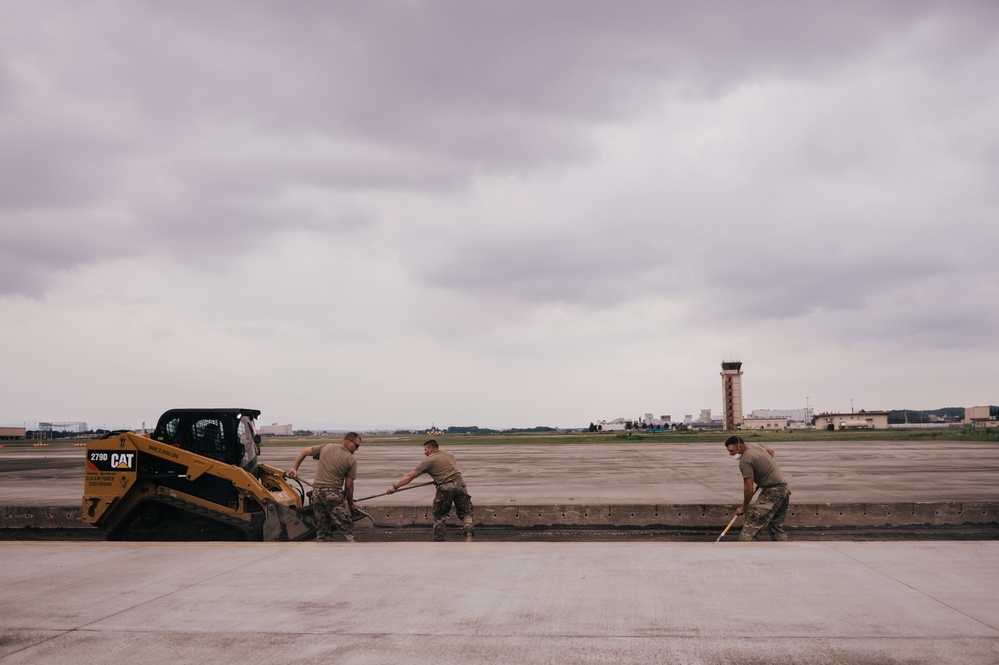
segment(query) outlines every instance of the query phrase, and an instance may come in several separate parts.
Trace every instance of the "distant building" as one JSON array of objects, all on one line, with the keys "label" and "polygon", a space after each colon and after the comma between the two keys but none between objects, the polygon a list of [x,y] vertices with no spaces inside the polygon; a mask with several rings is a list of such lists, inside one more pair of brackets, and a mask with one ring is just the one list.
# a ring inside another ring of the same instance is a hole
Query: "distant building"
[{"label": "distant building", "polygon": [[712,419],[711,409],[701,409],[699,418],[697,422],[706,423],[711,423]]},{"label": "distant building", "polygon": [[814,410],[811,407],[799,409],[758,409],[751,411],[747,418],[784,418],[791,422],[804,423],[811,423],[814,417]]},{"label": "distant building", "polygon": [[281,424],[273,423],[270,425],[262,425],[257,427],[257,433],[262,436],[293,436],[293,431],[292,424]]},{"label": "distant building", "polygon": [[991,415],[991,408],[987,406],[966,407],[964,421],[967,424],[971,424],[977,427],[987,427],[999,425],[999,421],[996,421]]},{"label": "distant building", "polygon": [[26,437],[26,428],[22,426],[20,427],[0,427],[0,440],[24,440]]},{"label": "distant building", "polygon": [[722,369],[721,373],[723,393],[723,429],[728,430],[740,429],[743,421],[741,378],[742,374],[741,367],[741,361],[723,361],[721,365]]},{"label": "distant building", "polygon": [[596,423],[600,431],[625,431],[634,427],[635,421],[631,419],[622,418],[618,418],[610,421],[601,420]]},{"label": "distant building", "polygon": [[788,425],[788,418],[760,418],[746,417],[743,422],[743,429],[749,429],[772,430],[779,430],[786,429]]},{"label": "distant building", "polygon": [[671,424],[671,415],[662,415],[658,417],[654,417],[652,413],[646,413],[644,418],[646,426],[657,428],[669,427]]},{"label": "distant building", "polygon": [[865,429],[888,429],[888,423],[889,411],[860,411],[853,413],[822,413],[815,416],[815,429],[834,430]]}]

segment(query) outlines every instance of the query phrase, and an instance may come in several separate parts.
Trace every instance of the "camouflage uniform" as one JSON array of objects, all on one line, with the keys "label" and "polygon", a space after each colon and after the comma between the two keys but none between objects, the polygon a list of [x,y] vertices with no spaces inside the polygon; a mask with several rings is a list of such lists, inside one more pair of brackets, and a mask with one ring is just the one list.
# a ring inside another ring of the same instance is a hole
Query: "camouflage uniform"
[{"label": "camouflage uniform", "polygon": [[321,542],[329,542],[333,540],[332,536],[334,528],[342,533],[346,542],[353,542],[353,523],[348,505],[345,499],[342,488],[330,486],[316,486],[313,491],[312,502],[317,531],[317,540]]},{"label": "camouflage uniform", "polygon": [[466,534],[474,535],[474,519],[472,501],[463,480],[460,475],[455,479],[446,481],[438,485],[432,509],[434,519],[433,530],[433,541],[445,541],[446,522],[453,502],[458,517],[462,522]]},{"label": "camouflage uniform", "polygon": [[319,461],[312,496],[313,512],[317,529],[317,540],[323,542],[331,542],[334,528],[339,531],[347,542],[354,542],[353,524],[348,503],[345,498],[345,485],[348,478],[352,482],[356,475],[357,463],[352,454],[342,443],[339,444],[322,444],[311,447],[311,456]]},{"label": "camouflage uniform", "polygon": [[763,535],[774,541],[787,541],[788,538],[783,528],[783,523],[788,507],[791,493],[786,483],[782,483],[763,488],[757,501],[751,505],[745,514],[745,521],[739,537],[739,541],[747,541],[760,540]]},{"label": "camouflage uniform", "polygon": [[434,440],[424,445],[425,457],[405,478],[409,480],[424,473],[430,474],[436,486],[436,493],[432,508],[433,519],[432,541],[444,541],[447,519],[453,503],[459,520],[462,520],[467,540],[474,535],[474,519],[472,502],[454,456],[449,452],[439,450]]}]

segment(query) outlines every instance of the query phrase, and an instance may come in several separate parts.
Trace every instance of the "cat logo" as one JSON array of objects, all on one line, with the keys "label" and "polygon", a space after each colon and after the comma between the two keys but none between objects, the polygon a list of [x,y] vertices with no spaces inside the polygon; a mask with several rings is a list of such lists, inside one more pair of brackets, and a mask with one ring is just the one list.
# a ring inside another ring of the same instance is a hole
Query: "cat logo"
[{"label": "cat logo", "polygon": [[135,453],[112,453],[110,461],[112,469],[131,470],[134,468],[134,461]]},{"label": "cat logo", "polygon": [[138,455],[135,451],[129,452],[124,452],[104,450],[88,450],[87,468],[88,472],[93,472],[98,473],[112,471],[135,471],[137,467],[137,461]]}]

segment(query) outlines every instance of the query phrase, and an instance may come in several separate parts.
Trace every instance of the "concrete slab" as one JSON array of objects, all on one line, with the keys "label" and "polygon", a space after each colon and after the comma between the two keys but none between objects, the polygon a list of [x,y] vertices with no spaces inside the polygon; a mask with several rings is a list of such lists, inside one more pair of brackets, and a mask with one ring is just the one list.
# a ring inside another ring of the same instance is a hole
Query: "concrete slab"
[{"label": "concrete slab", "polygon": [[[741,480],[736,463],[729,459],[720,439],[718,443],[658,443],[598,445],[484,445],[443,447],[455,453],[476,505],[526,504],[732,504],[741,501]],[[797,504],[932,502],[999,502],[999,445],[987,442],[909,442],[788,442],[775,445],[778,460],[788,477]],[[83,490],[84,448],[0,448],[0,506],[78,506]],[[423,459],[421,446],[400,447],[362,447],[358,453],[357,497],[380,493]],[[431,502],[434,489],[427,487],[369,500],[368,505],[425,505]],[[289,468],[298,448],[264,447],[261,460],[278,468]],[[302,470],[306,480],[314,476],[314,460],[307,459]]]},{"label": "concrete slab", "polygon": [[996,663],[999,654],[999,543],[835,543],[593,543],[295,544],[219,543],[109,544],[1,543],[0,661],[5,663],[210,662],[455,663],[606,663],[639,662],[716,663]]}]

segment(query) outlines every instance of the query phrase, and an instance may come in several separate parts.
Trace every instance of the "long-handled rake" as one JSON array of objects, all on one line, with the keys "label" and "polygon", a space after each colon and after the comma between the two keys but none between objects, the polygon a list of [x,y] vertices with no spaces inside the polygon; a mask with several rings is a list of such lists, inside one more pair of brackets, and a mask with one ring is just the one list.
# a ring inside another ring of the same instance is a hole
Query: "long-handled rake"
[{"label": "long-handled rake", "polygon": [[728,532],[735,522],[739,515],[735,515],[722,532],[716,540],[715,542],[719,542]]},{"label": "long-handled rake", "polygon": [[[727,533],[740,515],[735,515],[722,532],[716,540],[715,542],[719,542]],[[753,498],[755,498],[756,493],[760,490],[757,488],[754,492]]]},{"label": "long-handled rake", "polygon": [[[433,480],[428,482],[422,483],[401,488],[397,489],[394,493],[425,486],[434,484]],[[373,498],[384,496],[389,494],[389,492],[384,492],[382,493],[354,500],[357,501],[362,501],[367,500]]]}]

